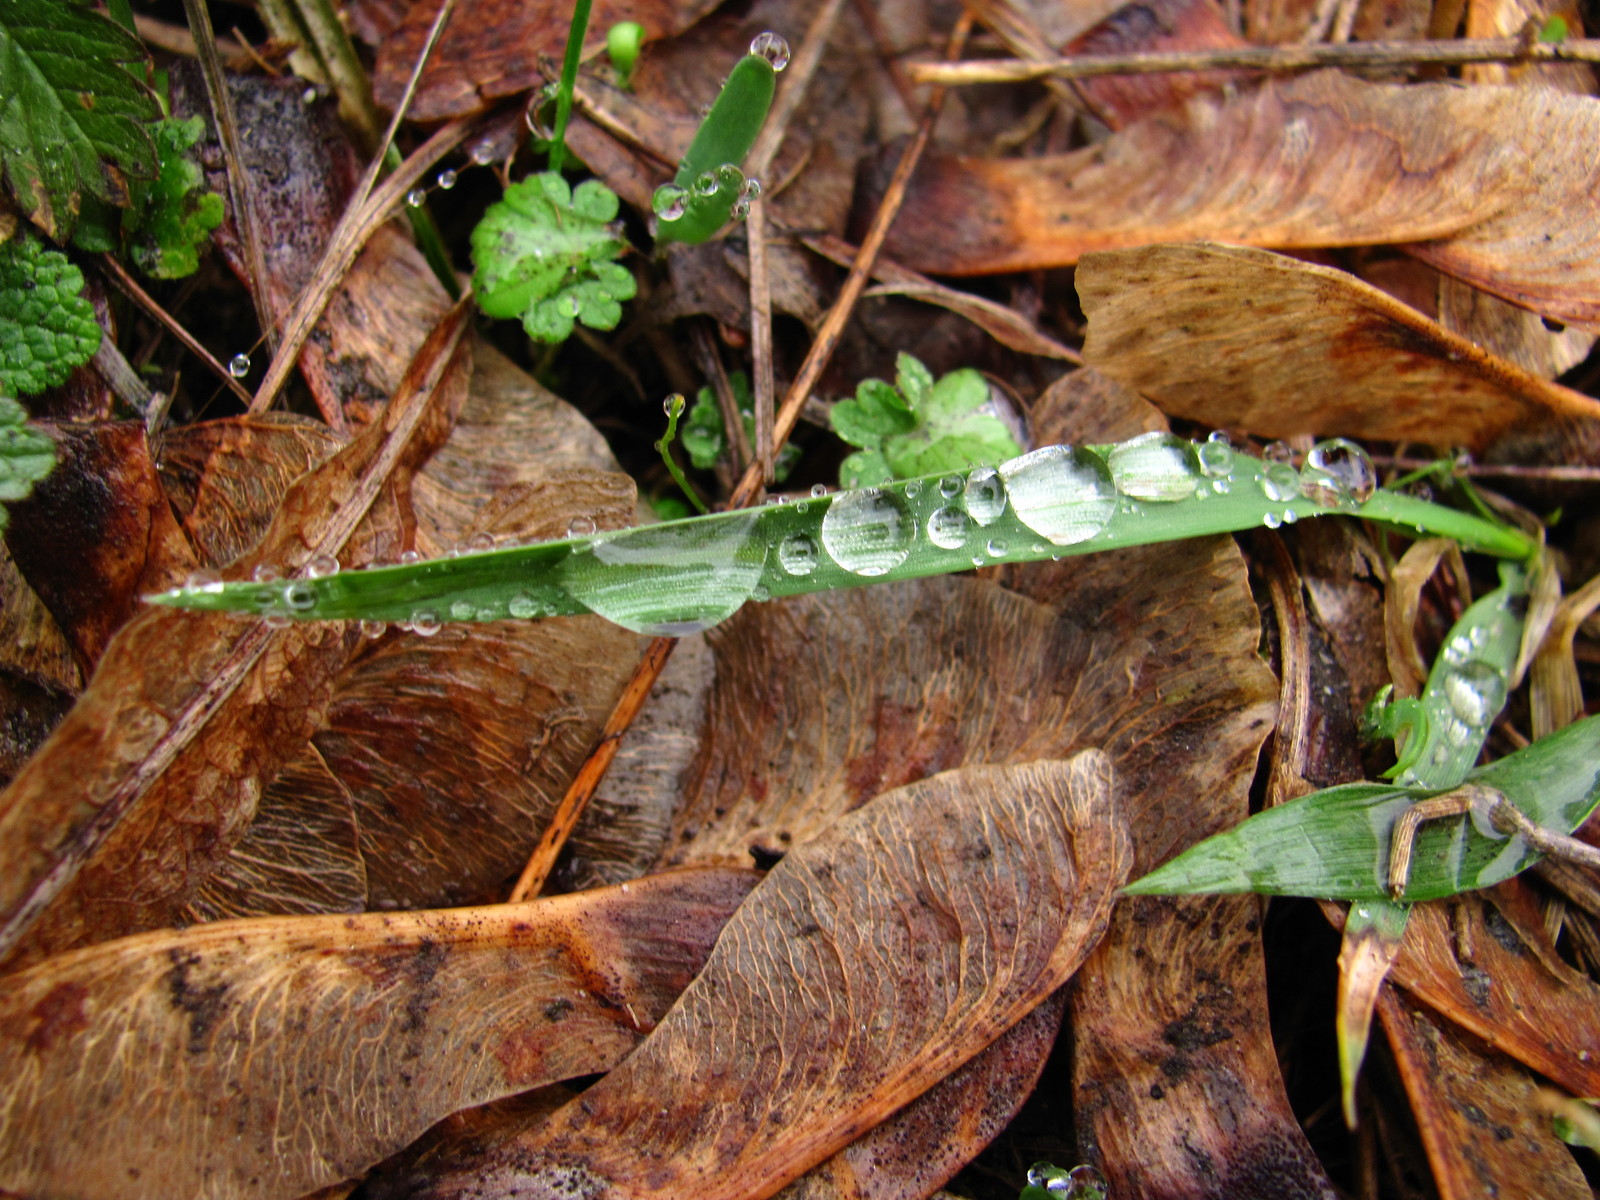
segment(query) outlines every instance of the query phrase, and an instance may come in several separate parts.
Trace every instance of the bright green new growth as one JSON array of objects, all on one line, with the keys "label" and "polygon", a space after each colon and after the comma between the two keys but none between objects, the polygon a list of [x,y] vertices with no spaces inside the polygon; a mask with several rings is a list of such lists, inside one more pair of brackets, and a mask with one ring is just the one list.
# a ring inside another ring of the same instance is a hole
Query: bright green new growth
[{"label": "bright green new growth", "polygon": [[617,87],[627,91],[631,86],[631,76],[641,54],[644,35],[644,28],[635,21],[622,21],[613,25],[607,32],[607,53],[616,76]]},{"label": "bright green new growth", "polygon": [[[27,414],[17,400],[0,395],[0,501],[12,501],[26,498],[31,493],[34,483],[48,475],[55,462],[55,445],[48,436],[27,424]],[[0,506],[0,533],[8,524],[8,510]]]},{"label": "bright green new growth", "polygon": [[637,288],[630,271],[613,261],[627,245],[613,224],[618,212],[618,197],[601,183],[591,180],[572,189],[559,174],[547,171],[509,186],[502,200],[491,206],[471,236],[475,287],[481,309],[491,317],[520,317],[528,334],[536,340],[553,343],[570,337],[575,319],[594,329],[612,330],[621,318],[621,302],[633,297]]},{"label": "bright green new growth", "polygon": [[862,448],[842,461],[839,480],[844,487],[876,486],[893,480],[1001,462],[1022,452],[1014,436],[999,418],[983,410],[990,403],[990,386],[978,371],[968,368],[957,370],[935,382],[926,367],[911,354],[899,354],[895,386],[874,378],[862,381],[854,398],[837,402],[830,411],[830,423],[844,441]]},{"label": "bright green new growth", "polygon": [[[954,572],[991,563],[1020,562],[1280,524],[1331,513],[1351,514],[1445,534],[1502,556],[1527,558],[1536,547],[1521,533],[1420,500],[1373,489],[1371,461],[1329,456],[1330,442],[1314,449],[1302,471],[1284,463],[1263,463],[1216,441],[1195,446],[1169,434],[1155,432],[1112,447],[1045,447],[1001,465],[626,530],[421,563],[270,583],[200,583],[154,598],[161,603],[297,619],[361,619],[436,628],[439,622],[558,616],[592,611],[637,632],[671,636],[706,629],[754,600]],[[1315,463],[1348,467],[1348,486]]]},{"label": "bright green new growth", "polygon": [[62,253],[45,248],[38,239],[23,231],[0,247],[0,388],[24,394],[36,393],[65,381],[73,369],[88,361],[99,347],[102,334],[91,305],[82,295],[83,275]]},{"label": "bright green new growth", "polygon": [[[712,469],[727,450],[727,435],[721,410],[712,387],[700,388],[682,431],[682,443],[693,465],[700,470]],[[748,438],[754,438],[754,398],[747,375],[741,371],[733,371],[728,378]],[[786,442],[774,462],[775,481],[783,482],[801,457],[800,448]]]},{"label": "bright green new growth", "polygon": [[198,116],[185,120],[166,118],[155,125],[155,138],[159,159],[157,178],[147,184],[135,180],[130,186],[130,206],[123,220],[124,234],[133,262],[149,276],[165,279],[185,277],[199,269],[199,255],[224,217],[223,197],[206,189],[202,171],[191,152],[204,135],[204,121]]},{"label": "bright green new growth", "polygon": [[70,237],[86,194],[112,204],[124,199],[124,176],[150,177],[155,171],[155,153],[147,123],[161,115],[154,92],[121,65],[148,61],[142,45],[131,34],[94,9],[90,0],[0,0],[0,165],[18,206],[41,228],[62,243]]},{"label": "bright green new growth", "polygon": [[750,202],[759,194],[759,182],[746,178],[740,168],[754,144],[770,108],[775,91],[775,64],[787,62],[787,47],[778,55],[771,47],[782,42],[773,35],[763,33],[752,44],[752,52],[735,65],[686,152],[672,183],[657,189],[651,205],[658,219],[657,243],[676,241],[695,244],[708,240],[732,218],[747,215]]}]

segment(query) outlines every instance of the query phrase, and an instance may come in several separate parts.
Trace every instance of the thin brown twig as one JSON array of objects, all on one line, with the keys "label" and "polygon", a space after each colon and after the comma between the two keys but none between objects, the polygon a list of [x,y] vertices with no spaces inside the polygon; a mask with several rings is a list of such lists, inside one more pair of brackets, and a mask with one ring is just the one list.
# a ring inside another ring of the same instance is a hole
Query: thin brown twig
[{"label": "thin brown twig", "polygon": [[766,251],[766,202],[758,196],[751,205],[747,220],[752,371],[753,376],[754,440],[759,469],[764,485],[774,482],[776,453],[772,439],[775,391],[772,346],[771,284]]},{"label": "thin brown twig", "polygon": [[[843,330],[868,282],[875,261],[905,197],[909,182],[929,142],[945,98],[945,89],[937,86],[932,92],[915,136],[904,150],[853,265],[837,298],[824,320],[804,363],[790,386],[775,419],[771,452],[775,457],[788,438],[811,391],[822,376],[840,340]],[[757,466],[749,468],[730,501],[730,507],[742,507],[750,503],[762,486],[762,477]],[[964,12],[951,36],[947,57],[954,58],[960,54],[973,23],[969,13]]]},{"label": "thin brown twig", "polygon": [[761,180],[768,174],[794,115],[798,110],[825,52],[832,27],[843,5],[843,0],[827,0],[817,10],[798,48],[784,72],[772,109],[747,159],[748,175]]},{"label": "thin brown twig", "polygon": [[[753,453],[740,410],[728,376],[706,324],[697,321],[691,328],[691,345],[696,362],[705,376],[709,379],[718,402],[726,433],[726,443],[731,451],[735,472],[742,474],[752,459]],[[732,477],[723,482],[731,487]]]},{"label": "thin brown twig", "polygon": [[108,280],[168,331],[247,405],[251,402],[251,394],[185,327],[142,288],[113,256],[107,254],[100,257],[100,265]]},{"label": "thin brown twig", "polygon": [[[651,643],[603,728],[600,740],[569,786],[508,900],[518,903],[538,895],[571,831],[575,828],[615,756],[621,739],[646,701],[677,644],[674,638],[655,638]],[[904,152],[856,263],[813,346],[778,415],[771,445],[774,456],[782,447],[811,388],[830,359],[844,325],[863,289],[874,259],[899,208],[912,172],[929,140],[943,102],[943,89],[934,89],[915,139]],[[760,489],[762,477],[760,463],[752,463],[732,497],[730,507],[744,507]],[[960,54],[974,21],[964,12],[952,33],[946,56],[953,58]]]},{"label": "thin brown twig", "polygon": [[1550,43],[1511,38],[1387,42],[1365,42],[1225,48],[1200,51],[1144,52],[1113,55],[1087,55],[1040,62],[1013,60],[908,64],[907,73],[917,82],[950,86],[1014,82],[1051,78],[1087,78],[1113,75],[1232,70],[1275,72],[1331,67],[1374,67],[1427,65],[1454,66],[1478,63],[1600,62],[1600,39],[1576,39]]},{"label": "thin brown twig", "polygon": [[243,152],[231,96],[205,0],[184,0],[184,6],[223,149],[234,223],[244,254],[250,278],[248,284],[259,323],[270,346],[273,336],[273,317],[267,292],[264,252],[257,237],[252,182],[244,164]]}]

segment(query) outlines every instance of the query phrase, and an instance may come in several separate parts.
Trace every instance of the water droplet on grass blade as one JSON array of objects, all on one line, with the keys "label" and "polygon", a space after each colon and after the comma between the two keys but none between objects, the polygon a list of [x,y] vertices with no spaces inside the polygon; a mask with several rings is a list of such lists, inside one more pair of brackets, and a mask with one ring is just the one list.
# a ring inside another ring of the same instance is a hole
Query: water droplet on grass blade
[{"label": "water droplet on grass blade", "polygon": [[508,611],[511,617],[522,619],[530,619],[539,615],[541,610],[539,603],[531,596],[525,593],[519,593],[508,602]]},{"label": "water droplet on grass blade", "polygon": [[413,549],[404,551],[399,555],[399,561],[401,565],[408,565],[415,564],[421,561],[421,553]]},{"label": "water droplet on grass blade", "polygon": [[935,545],[943,549],[952,550],[960,549],[967,540],[970,522],[965,512],[954,506],[944,506],[934,511],[928,519],[927,530],[929,540]]},{"label": "water droplet on grass blade", "polygon": [[316,591],[309,582],[295,581],[285,586],[282,592],[282,601],[287,608],[297,612],[307,612],[316,606]]},{"label": "water droplet on grass blade", "polygon": [[475,616],[476,610],[474,604],[469,601],[453,601],[450,610],[451,619],[457,621],[469,621]]},{"label": "water droplet on grass blade", "polygon": [[422,609],[413,614],[410,624],[410,631],[422,637],[430,637],[438,633],[442,626],[442,622],[438,614],[432,610]]},{"label": "water droplet on grass blade", "polygon": [[454,169],[446,168],[438,173],[436,180],[438,187],[442,190],[452,190],[458,181],[458,174]]},{"label": "water droplet on grass blade", "polygon": [[817,565],[819,555],[816,541],[808,535],[796,532],[783,540],[779,547],[778,553],[780,566],[790,575],[801,576],[809,575]]},{"label": "water droplet on grass blade", "polygon": [[692,181],[692,187],[695,197],[702,199],[709,199],[717,194],[720,189],[720,183],[716,174],[712,171],[704,171]]},{"label": "water droplet on grass blade", "polygon": [[234,355],[230,360],[228,366],[229,374],[236,379],[241,379],[248,375],[251,367],[251,358],[246,354],[240,353]]},{"label": "water droplet on grass blade", "polygon": [[775,71],[781,72],[788,65],[791,55],[790,48],[785,38],[775,32],[767,31],[758,34],[750,43],[749,52],[765,59]]},{"label": "water droplet on grass blade", "polygon": [[255,582],[268,583],[279,580],[282,576],[281,570],[275,565],[266,563],[256,565],[252,573],[252,578]]},{"label": "water droplet on grass blade", "polygon": [[1207,476],[1214,479],[1225,476],[1232,470],[1235,457],[1231,442],[1225,433],[1217,432],[1212,434],[1208,440],[1197,445],[1197,454],[1201,471]]},{"label": "water droplet on grass blade", "polygon": [[406,194],[406,201],[407,205],[414,208],[422,206],[426,201],[426,190],[421,187],[414,187]]},{"label": "water droplet on grass blade", "polygon": [[1463,724],[1476,731],[1481,731],[1503,707],[1506,699],[1506,686],[1504,678],[1490,665],[1475,660],[1464,663],[1448,672],[1443,679],[1443,692],[1452,712]]},{"label": "water droplet on grass blade", "polygon": [[658,219],[669,222],[679,220],[684,215],[690,195],[685,189],[674,184],[664,184],[656,189],[652,199],[652,208]]},{"label": "water droplet on grass blade", "polygon": [[1195,483],[1194,452],[1189,443],[1169,433],[1157,431],[1143,435],[1113,447],[1108,456],[1107,463],[1117,487],[1123,494],[1140,499],[1158,501],[1177,501],[1185,499],[1192,493]]},{"label": "water droplet on grass blade", "polygon": [[842,493],[832,503],[822,522],[821,533],[823,546],[839,565],[854,573],[869,577],[879,576],[900,565],[908,556],[914,537],[915,523],[904,500],[894,493],[877,488]]},{"label": "water droplet on grass blade", "polygon": [[1007,505],[1007,497],[1004,483],[995,469],[988,467],[977,467],[968,474],[964,488],[964,503],[967,513],[980,525],[988,525],[1000,517]]},{"label": "water droplet on grass blade", "polygon": [[947,499],[952,499],[963,490],[963,481],[960,476],[950,475],[942,478],[939,484],[939,489],[942,496]]},{"label": "water droplet on grass blade", "polygon": [[1298,497],[1300,493],[1300,480],[1298,472],[1290,465],[1284,462],[1267,462],[1260,480],[1261,491],[1269,499],[1275,502],[1286,502]]},{"label": "water droplet on grass blade", "polygon": [[335,575],[339,572],[340,566],[336,558],[329,554],[318,554],[311,558],[307,563],[304,569],[305,578],[312,579],[328,577]]},{"label": "water droplet on grass blade", "polygon": [[592,536],[596,531],[597,526],[593,518],[585,515],[581,515],[570,519],[565,536],[570,539]]},{"label": "water droplet on grass blade", "polygon": [[375,620],[361,620],[359,624],[359,632],[364,638],[375,639],[382,636],[387,631],[387,622]]},{"label": "water droplet on grass blade", "polygon": [[1086,541],[1102,531],[1114,515],[1118,500],[1110,470],[1099,456],[1088,450],[1050,445],[1006,463],[999,468],[1018,520],[1055,545],[1071,545]]},{"label": "water droplet on grass blade", "polygon": [[1321,507],[1330,508],[1354,507],[1370,499],[1377,486],[1376,470],[1365,450],[1353,442],[1341,438],[1319,442],[1308,454],[1301,475],[1301,494]]}]

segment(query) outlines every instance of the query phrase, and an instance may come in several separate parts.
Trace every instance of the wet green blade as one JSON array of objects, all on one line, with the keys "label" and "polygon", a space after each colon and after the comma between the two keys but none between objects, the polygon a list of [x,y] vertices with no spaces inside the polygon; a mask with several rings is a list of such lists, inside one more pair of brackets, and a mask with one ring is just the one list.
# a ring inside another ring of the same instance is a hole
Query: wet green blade
[{"label": "wet green blade", "polygon": [[[1440,793],[1440,789],[1364,783],[1331,788],[1260,813],[1234,829],[1199,844],[1125,889],[1128,894],[1254,892],[1348,900],[1386,900],[1391,833],[1396,821],[1415,802]],[[1600,803],[1600,717],[1591,717],[1562,729],[1493,764],[1468,773],[1467,781],[1495,788],[1540,827],[1565,834],[1574,831]],[[1408,883],[1401,899],[1407,902],[1435,899],[1497,883],[1528,867],[1540,857],[1520,836],[1486,836],[1469,815],[1426,822],[1417,835]]]},{"label": "wet green blade", "polygon": [[657,242],[677,241],[693,244],[704,242],[728,223],[745,181],[740,168],[761,130],[775,95],[776,75],[773,65],[760,55],[750,54],[741,59],[730,73],[681,162],[673,183],[688,194],[680,217],[670,220],[658,209]]},{"label": "wet green blade", "polygon": [[[259,582],[200,582],[150,599],[162,604],[258,614],[273,619],[356,619],[435,626],[441,622],[543,617],[595,612],[640,633],[675,634],[707,628],[748,601],[954,572],[993,563],[1028,561],[1287,523],[1321,515],[1383,513],[1394,498],[1380,491],[1362,505],[1299,494],[1292,468],[1229,452],[1224,469],[1202,469],[1191,445],[1171,439],[1157,455],[1146,438],[1114,447],[1046,447],[1002,465],[591,536],[313,578]],[[1414,521],[1448,523],[1491,552],[1525,557],[1534,547],[1522,535],[1447,509],[1410,502]]]}]

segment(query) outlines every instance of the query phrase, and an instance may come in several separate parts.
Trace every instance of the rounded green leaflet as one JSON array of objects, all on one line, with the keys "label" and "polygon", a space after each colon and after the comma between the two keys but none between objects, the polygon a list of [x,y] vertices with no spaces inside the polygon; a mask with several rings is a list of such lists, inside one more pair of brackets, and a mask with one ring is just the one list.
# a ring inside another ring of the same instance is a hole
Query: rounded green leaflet
[{"label": "rounded green leaflet", "polygon": [[[152,598],[161,603],[296,619],[348,619],[413,623],[420,614],[449,614],[452,619],[498,619],[519,596],[528,615],[552,616],[595,611],[638,631],[697,629],[729,615],[743,602],[959,571],[996,562],[1017,562],[1234,531],[1344,511],[1299,494],[1285,500],[1266,482],[1266,463],[1233,453],[1227,473],[1210,477],[1191,456],[1168,457],[1160,469],[1184,476],[1185,490],[1168,478],[1155,485],[1146,458],[1130,474],[1114,447],[1045,447],[992,468],[980,467],[623,531],[289,582],[234,582],[186,588]],[[1533,545],[1519,533],[1466,514],[1412,501],[1403,507],[1408,521],[1448,529],[1494,554],[1526,556]],[[1362,516],[1393,519],[1393,495],[1379,491],[1356,510]]]},{"label": "rounded green leaflet", "polygon": [[684,156],[672,183],[658,189],[652,206],[657,216],[657,243],[678,241],[693,244],[707,241],[734,216],[742,200],[746,205],[759,191],[759,182],[747,179],[740,168],[752,148],[772,104],[776,82],[775,66],[764,54],[752,53],[741,59],[732,70]]}]

